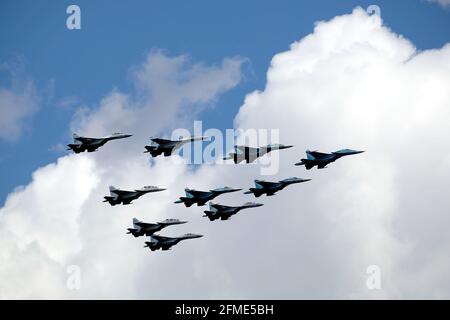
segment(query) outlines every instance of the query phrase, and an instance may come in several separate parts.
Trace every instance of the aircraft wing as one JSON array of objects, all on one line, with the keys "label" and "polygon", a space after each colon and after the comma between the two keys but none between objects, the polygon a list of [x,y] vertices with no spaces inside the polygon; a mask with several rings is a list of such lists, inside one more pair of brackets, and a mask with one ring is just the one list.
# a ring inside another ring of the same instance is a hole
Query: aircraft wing
[{"label": "aircraft wing", "polygon": [[157,240],[158,241],[163,242],[167,241],[172,240],[172,238],[158,235],[152,235],[151,237]]},{"label": "aircraft wing", "polygon": [[188,190],[190,191],[185,191],[195,197],[197,197],[205,195],[209,193],[208,191],[204,191],[192,190]]},{"label": "aircraft wing", "polygon": [[136,223],[134,223],[138,226],[144,228],[152,227],[156,225],[151,223],[138,222]]},{"label": "aircraft wing", "polygon": [[211,207],[215,208],[220,211],[224,209],[230,208],[228,206],[217,204],[211,204]]},{"label": "aircraft wing", "polygon": [[134,192],[132,191],[124,190],[116,189],[112,191],[114,192],[114,193],[118,195],[126,195]]},{"label": "aircraft wing", "polygon": [[329,156],[329,154],[316,151],[311,151],[310,153],[313,157],[317,158],[321,158]]},{"label": "aircraft wing", "polygon": [[274,186],[278,184],[278,182],[274,182],[264,181],[258,180],[255,182],[263,187],[270,187]]},{"label": "aircraft wing", "polygon": [[74,141],[75,140],[79,141],[83,143],[88,143],[96,140],[98,139],[92,138],[77,136],[78,137],[74,137]]},{"label": "aircraft wing", "polygon": [[152,138],[151,140],[156,143],[160,145],[161,145],[167,144],[172,142],[174,141],[165,139],[157,138]]}]

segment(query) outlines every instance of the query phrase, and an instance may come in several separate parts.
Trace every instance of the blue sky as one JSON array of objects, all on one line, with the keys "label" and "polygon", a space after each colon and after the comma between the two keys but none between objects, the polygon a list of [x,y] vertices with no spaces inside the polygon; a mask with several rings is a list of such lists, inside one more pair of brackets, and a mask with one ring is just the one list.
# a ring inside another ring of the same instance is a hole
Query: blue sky
[{"label": "blue sky", "polygon": [[[218,63],[225,57],[238,55],[250,59],[244,69],[245,79],[241,84],[223,96],[214,108],[202,113],[203,127],[230,128],[234,117],[246,93],[264,86],[267,68],[273,55],[288,48],[289,44],[311,32],[315,21],[329,19],[337,15],[350,12],[356,6],[367,7],[372,4],[379,5],[385,23],[396,32],[411,40],[420,49],[438,48],[448,41],[450,29],[450,10],[422,0],[375,1],[276,1],[224,1],[2,1],[0,13],[0,63],[21,61],[23,74],[33,79],[39,95],[39,110],[27,123],[26,129],[17,141],[9,142],[0,140],[0,202],[18,185],[25,184],[31,179],[31,173],[38,167],[54,161],[62,152],[53,150],[54,146],[67,143],[71,133],[69,127],[76,106],[83,104],[93,106],[115,86],[126,92],[133,89],[129,74],[130,68],[140,64],[152,48],[163,48],[170,55],[189,54],[195,62]],[[82,31],[68,31],[65,26],[67,6],[73,3],[80,5],[82,13]],[[10,80],[9,72],[0,69],[0,88],[8,87]],[[76,103],[72,106],[61,107],[61,101],[74,98]]]}]

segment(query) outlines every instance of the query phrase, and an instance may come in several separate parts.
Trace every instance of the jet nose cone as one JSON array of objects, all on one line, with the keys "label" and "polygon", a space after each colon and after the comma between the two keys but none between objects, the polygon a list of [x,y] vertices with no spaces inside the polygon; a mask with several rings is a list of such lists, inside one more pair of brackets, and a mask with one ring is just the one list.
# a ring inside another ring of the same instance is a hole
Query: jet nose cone
[{"label": "jet nose cone", "polygon": [[113,138],[115,136],[117,138],[127,138],[132,136],[132,134],[123,134],[117,133],[119,134],[113,134]]},{"label": "jet nose cone", "polygon": [[211,138],[208,136],[193,136],[189,139],[192,141],[210,141]]},{"label": "jet nose cone", "polygon": [[[230,192],[235,192],[243,190],[242,188],[237,188],[225,187],[221,189],[222,191],[223,192],[225,193]],[[220,190],[220,189],[216,189],[216,190]]]},{"label": "jet nose cone", "polygon": [[284,145],[280,146],[280,149],[285,149],[294,147],[294,145]]},{"label": "jet nose cone", "polygon": [[363,151],[354,150],[350,150],[345,153],[343,154],[346,155],[354,155],[359,154],[365,152]]},{"label": "jet nose cone", "polygon": [[350,154],[357,154],[362,153],[365,151],[351,150],[347,150],[347,153]]}]

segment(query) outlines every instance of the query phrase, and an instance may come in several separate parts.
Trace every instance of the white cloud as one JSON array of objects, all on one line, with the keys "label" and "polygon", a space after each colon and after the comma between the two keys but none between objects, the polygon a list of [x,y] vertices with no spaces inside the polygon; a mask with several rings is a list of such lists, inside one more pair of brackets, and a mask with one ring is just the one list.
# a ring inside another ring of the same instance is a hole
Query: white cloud
[{"label": "white cloud", "polygon": [[428,2],[432,2],[437,3],[443,7],[446,8],[450,6],[450,0],[427,0]]},{"label": "white cloud", "polygon": [[[108,184],[129,188],[152,184],[167,186],[177,184],[176,175],[184,176],[184,167],[171,168],[172,162],[158,160],[154,168],[149,170],[148,157],[141,152],[149,136],[185,124],[187,119],[191,120],[203,107],[212,105],[220,94],[237,85],[241,76],[240,70],[244,59],[238,57],[226,59],[219,65],[207,65],[190,62],[187,56],[169,57],[160,51],[152,51],[143,65],[135,69],[136,93],[127,94],[114,90],[104,98],[95,109],[79,109],[72,123],[74,130],[87,135],[103,135],[117,130],[133,133],[133,138],[126,143],[115,144],[95,154],[70,155],[60,158],[58,162],[37,170],[33,176],[33,182],[24,188],[19,188],[9,195],[4,206],[0,211],[0,228],[2,232],[0,278],[2,282],[0,298],[14,297],[43,298],[56,297],[92,297],[137,296],[136,286],[139,281],[140,274],[130,272],[130,265],[138,268],[141,261],[147,257],[142,240],[134,241],[125,232],[133,216],[155,219],[162,218],[162,212],[172,204],[174,194],[156,195],[160,202],[152,205],[145,201],[115,210],[101,201],[108,189]],[[66,269],[71,264],[81,265],[84,291],[71,293],[65,286],[67,276]],[[23,281],[31,276],[34,281]],[[117,277],[119,269],[124,276]],[[184,190],[180,183],[178,192]],[[124,251],[118,256],[117,249]]]},{"label": "white cloud", "polygon": [[11,63],[4,63],[0,66],[0,70],[3,70],[10,74],[11,82],[10,86],[0,86],[0,139],[11,142],[16,141],[23,132],[26,121],[33,113],[37,111],[39,98],[36,92],[35,86],[31,78],[23,76],[19,70],[22,66],[12,66]]},{"label": "white cloud", "polygon": [[[214,165],[192,171],[159,157],[151,168],[142,152],[143,139],[138,138],[108,146],[94,154],[65,156],[56,164],[38,170],[31,185],[13,192],[0,212],[0,262],[1,297],[136,298],[446,298],[450,297],[448,257],[450,239],[446,230],[449,225],[450,150],[449,145],[450,45],[438,49],[418,52],[412,43],[384,27],[378,15],[369,16],[360,8],[352,13],[317,24],[313,32],[273,58],[265,89],[249,94],[235,119],[235,126],[243,128],[280,128],[281,140],[294,143],[296,148],[282,151],[280,173],[267,179],[278,179],[293,176],[313,178],[311,182],[287,188],[275,197],[258,199],[264,207],[241,213],[230,221],[211,223],[201,216],[203,208],[177,206],[172,203],[186,187],[207,188],[222,185],[248,187],[259,172],[257,166]],[[154,53],[142,67],[135,70],[137,94],[131,95],[115,91],[106,97],[95,110],[80,114],[73,123],[84,133],[104,134],[114,128],[144,136],[194,119],[183,109],[187,104],[191,110],[215,100],[220,93],[234,86],[239,79],[240,59],[225,60],[221,66],[190,65],[185,57],[169,58],[160,53]],[[179,245],[170,252],[149,252],[142,248],[143,241],[124,234],[133,216],[150,221],[171,217],[189,220],[188,224],[166,230],[164,234],[173,235],[187,231],[205,234],[204,238]],[[329,151],[344,147],[368,150],[364,154],[342,159],[324,170],[307,171],[293,165],[307,147]],[[168,187],[167,191],[144,197],[130,206],[110,207],[101,202],[109,184],[130,187],[152,184]],[[82,271],[82,291],[65,290],[65,265],[79,264]],[[368,291],[365,286],[367,265],[381,266],[383,291]],[[222,203],[237,204],[249,200],[248,195],[234,194],[220,197]]]},{"label": "white cloud", "polygon": [[132,73],[136,89],[135,94],[131,95],[114,90],[101,101],[99,107],[92,111],[84,109],[80,110],[72,125],[74,130],[82,130],[87,134],[108,134],[111,128],[116,128],[121,131],[131,130],[142,138],[147,140],[149,131],[156,132],[173,128],[173,122],[182,123],[194,116],[206,106],[213,104],[217,96],[235,86],[241,80],[240,68],[245,59],[238,57],[224,59],[220,65],[209,66],[199,63],[192,63],[187,56],[170,57],[160,50],[153,50],[142,65],[134,68]]}]

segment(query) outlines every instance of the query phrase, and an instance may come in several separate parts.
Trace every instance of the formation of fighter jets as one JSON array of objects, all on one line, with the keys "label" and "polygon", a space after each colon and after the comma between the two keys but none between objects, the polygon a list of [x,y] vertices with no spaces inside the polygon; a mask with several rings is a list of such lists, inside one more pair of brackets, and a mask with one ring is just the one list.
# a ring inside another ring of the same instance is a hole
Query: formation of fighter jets
[{"label": "formation of fighter jets", "polygon": [[[185,196],[180,197],[175,203],[183,203],[187,208],[197,203],[197,206],[202,206],[209,202],[209,210],[204,211],[205,215],[210,221],[221,220],[228,220],[240,210],[264,206],[260,203],[248,202],[239,206],[231,206],[210,202],[215,198],[223,194],[241,191],[241,188],[222,187],[206,191],[185,188]],[[188,223],[177,219],[167,219],[163,221],[154,223],[146,223],[133,218],[133,227],[128,229],[127,233],[137,237],[145,236],[149,238],[144,247],[154,251],[159,249],[168,250],[173,246],[184,240],[203,237],[203,235],[188,233],[178,237],[170,237],[162,236],[156,233],[169,226]],[[306,158],[294,165],[299,166],[304,165],[308,171],[317,165],[317,169],[323,169],[329,164],[345,156],[358,154],[365,151],[344,149],[329,153],[306,150]],[[273,144],[262,147],[235,146],[234,151],[222,160],[232,160],[237,164],[243,162],[250,163],[272,151],[285,149],[293,147],[292,145]],[[186,137],[178,140],[170,140],[158,138],[151,138],[152,144],[145,146],[145,153],[149,153],[153,158],[160,155],[171,156],[175,150],[187,143],[207,140],[209,137],[199,136]],[[126,205],[148,193],[163,191],[167,189],[154,186],[146,186],[140,189],[130,190],[124,190],[109,186],[110,196],[104,196],[103,202],[107,202],[112,206],[121,204]],[[260,180],[254,180],[255,187],[250,188],[243,194],[253,194],[256,198],[263,195],[270,196],[292,184],[302,183],[312,180],[292,177],[275,182]],[[78,153],[86,151],[91,152],[95,151],[109,141],[133,136],[129,134],[114,133],[113,135],[101,138],[84,137],[73,134],[74,143],[67,145],[68,149]]]}]

